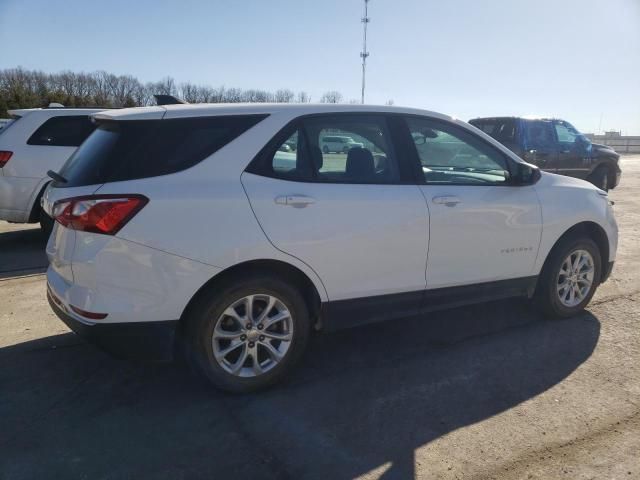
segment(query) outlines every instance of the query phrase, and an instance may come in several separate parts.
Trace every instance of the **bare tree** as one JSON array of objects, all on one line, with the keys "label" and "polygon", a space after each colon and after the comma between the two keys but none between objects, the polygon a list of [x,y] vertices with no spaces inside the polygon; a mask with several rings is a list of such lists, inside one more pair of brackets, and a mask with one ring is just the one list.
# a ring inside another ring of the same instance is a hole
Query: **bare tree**
[{"label": "bare tree", "polygon": [[311,102],[311,98],[309,94],[308,93],[304,91],[299,91],[296,97],[296,102],[301,103],[309,103]]},{"label": "bare tree", "polygon": [[343,99],[343,97],[341,93],[337,91],[327,91],[322,95],[320,99],[320,103],[341,103]]},{"label": "bare tree", "polygon": [[184,100],[189,103],[196,103],[200,100],[199,97],[199,89],[196,85],[189,83],[184,83],[180,85],[179,92],[179,96]]},{"label": "bare tree", "polygon": [[275,92],[274,98],[275,102],[280,103],[291,103],[293,100],[295,96],[294,92],[288,89],[280,89]]},{"label": "bare tree", "polygon": [[[117,75],[103,71],[87,72],[64,71],[52,74],[18,68],[0,70],[0,117],[5,116],[8,109],[37,107],[44,106],[51,102],[58,102],[70,106],[88,106],[121,107],[154,105],[153,94],[179,95],[190,103],[209,102],[213,103],[262,102],[294,102],[307,103],[311,101],[310,95],[304,91],[296,93],[289,89],[283,88],[273,92],[260,89],[246,89],[204,86],[185,82],[177,86],[174,79],[168,76],[157,82],[142,83],[132,75]],[[336,103],[344,101],[342,95],[336,91],[326,91],[320,100],[325,103]]]}]

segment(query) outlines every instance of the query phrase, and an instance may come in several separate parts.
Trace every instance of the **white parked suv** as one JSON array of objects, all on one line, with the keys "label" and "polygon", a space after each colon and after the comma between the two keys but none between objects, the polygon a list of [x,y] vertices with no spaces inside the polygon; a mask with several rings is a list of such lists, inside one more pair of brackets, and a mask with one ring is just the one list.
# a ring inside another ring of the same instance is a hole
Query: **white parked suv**
[{"label": "white parked suv", "polygon": [[[283,377],[297,362],[313,329],[328,331],[364,323],[405,317],[449,306],[512,296],[535,297],[537,305],[553,317],[566,317],[580,312],[612,269],[617,247],[617,227],[607,194],[585,181],[538,171],[484,133],[463,122],[436,113],[406,108],[342,105],[179,105],[107,111],[93,115],[99,127],[65,164],[42,198],[44,207],[57,221],[49,241],[48,297],[53,310],[71,329],[120,355],[168,360],[180,344],[194,366],[219,388],[244,392],[270,385]],[[320,142],[326,132],[337,130],[362,137],[376,147],[378,163],[368,148],[352,148],[344,158],[323,154]],[[280,147],[295,140],[296,150],[283,152]]]},{"label": "white parked suv", "polygon": [[104,109],[70,108],[36,108],[8,111],[14,120],[0,131],[0,220],[21,223],[34,223],[40,221],[47,235],[53,225],[50,218],[42,214],[40,207],[40,199],[45,187],[52,180],[46,176],[49,169],[57,171],[82,142],[92,133],[96,126],[91,123],[89,115]]},{"label": "white parked suv", "polygon": [[332,152],[339,153],[347,153],[351,148],[364,147],[364,143],[357,142],[351,137],[347,136],[333,135],[325,135],[320,140],[320,145],[323,153],[328,153]]}]

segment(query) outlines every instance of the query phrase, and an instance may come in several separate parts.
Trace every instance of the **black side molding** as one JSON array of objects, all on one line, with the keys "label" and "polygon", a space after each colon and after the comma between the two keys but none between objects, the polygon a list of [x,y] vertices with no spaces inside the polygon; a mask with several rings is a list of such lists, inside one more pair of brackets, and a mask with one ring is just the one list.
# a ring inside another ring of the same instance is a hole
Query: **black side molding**
[{"label": "black side molding", "polygon": [[382,321],[425,314],[429,312],[501,299],[521,296],[526,297],[531,297],[535,290],[538,278],[537,276],[519,278],[453,287],[449,287],[394,294],[326,302],[321,305],[321,317],[322,331],[332,331]]}]

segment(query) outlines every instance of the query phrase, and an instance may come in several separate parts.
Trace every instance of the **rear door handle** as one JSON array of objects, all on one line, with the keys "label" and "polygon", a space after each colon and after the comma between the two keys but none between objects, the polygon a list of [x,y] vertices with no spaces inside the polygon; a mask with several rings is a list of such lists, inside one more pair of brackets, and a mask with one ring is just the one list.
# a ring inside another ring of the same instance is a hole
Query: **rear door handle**
[{"label": "rear door handle", "polygon": [[433,202],[437,204],[441,204],[445,205],[449,207],[453,207],[457,205],[457,204],[461,202],[460,198],[456,196],[437,196],[432,198]]},{"label": "rear door handle", "polygon": [[315,198],[303,195],[282,195],[275,198],[275,203],[279,205],[285,205],[292,206],[298,208],[303,208],[307,206],[315,203]]}]

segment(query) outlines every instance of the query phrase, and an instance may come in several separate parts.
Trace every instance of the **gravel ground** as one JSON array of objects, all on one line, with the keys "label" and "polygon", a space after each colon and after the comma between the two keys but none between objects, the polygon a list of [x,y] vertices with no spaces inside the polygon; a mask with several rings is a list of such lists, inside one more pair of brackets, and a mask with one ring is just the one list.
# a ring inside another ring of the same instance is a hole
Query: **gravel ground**
[{"label": "gravel ground", "polygon": [[159,366],[116,361],[75,337],[49,310],[44,297],[44,246],[37,229],[0,223],[0,479],[60,478],[96,479],[285,478],[405,478],[606,479],[640,478],[640,223],[640,156],[624,157],[622,184],[612,194],[620,229],[619,255],[611,280],[601,286],[587,312],[577,318],[556,322],[545,321],[519,301],[505,301],[433,314],[428,321],[414,318],[316,337],[302,365],[287,384],[258,395],[227,396],[208,387],[179,365]]}]

